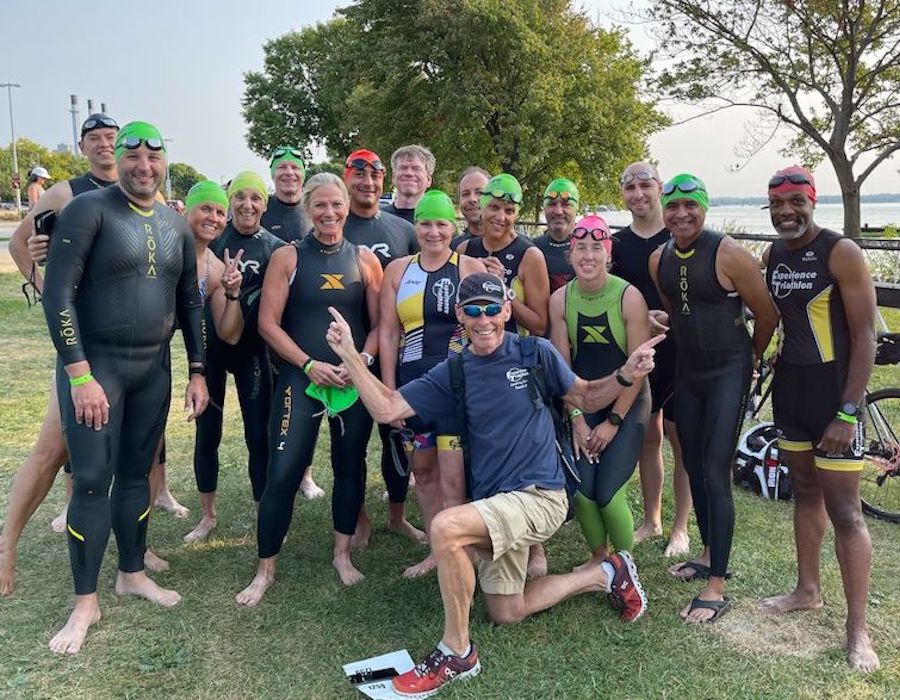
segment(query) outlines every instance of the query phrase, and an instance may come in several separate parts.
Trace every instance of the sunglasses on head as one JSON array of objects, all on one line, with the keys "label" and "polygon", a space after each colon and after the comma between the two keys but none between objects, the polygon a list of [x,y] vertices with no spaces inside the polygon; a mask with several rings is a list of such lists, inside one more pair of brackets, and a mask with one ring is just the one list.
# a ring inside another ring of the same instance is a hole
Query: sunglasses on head
[{"label": "sunglasses on head", "polygon": [[86,133],[93,130],[106,127],[119,129],[119,126],[114,119],[107,117],[101,118],[91,118],[86,120],[83,124],[81,130],[82,137]]},{"label": "sunglasses on head", "polygon": [[143,143],[149,150],[156,151],[163,150],[164,146],[163,141],[157,137],[143,138],[131,135],[132,136],[127,136],[118,144],[128,150],[133,150],[139,148]]},{"label": "sunglasses on head", "polygon": [[347,162],[346,167],[362,170],[367,166],[371,166],[376,171],[380,172],[385,170],[383,163],[379,160],[368,161],[362,158],[355,158]]},{"label": "sunglasses on head", "polygon": [[622,174],[620,178],[620,185],[624,186],[629,184],[636,180],[642,182],[646,182],[659,179],[650,171],[640,171],[635,173],[627,172]]},{"label": "sunglasses on head", "polygon": [[466,304],[461,307],[465,315],[473,318],[477,318],[483,315],[490,317],[494,317],[501,313],[503,306],[502,304],[494,303],[490,303],[485,305],[471,304]]},{"label": "sunglasses on head", "polygon": [[596,228],[590,229],[583,227],[576,227],[572,233],[572,237],[577,240],[583,239],[589,236],[596,241],[603,241],[611,238],[611,234],[606,230],[602,228]]},{"label": "sunglasses on head", "polygon": [[493,198],[509,201],[517,205],[522,202],[522,195],[501,190],[495,190],[491,191],[486,191],[485,194],[489,194]]},{"label": "sunglasses on head", "polygon": [[303,160],[303,153],[299,149],[291,148],[279,148],[272,152],[271,160],[281,158],[289,154],[299,159]]},{"label": "sunglasses on head", "polygon": [[545,203],[547,200],[554,201],[559,199],[565,202],[573,201],[577,201],[577,197],[571,193],[567,191],[562,191],[558,192],[553,191],[545,193],[544,197]]},{"label": "sunglasses on head", "polygon": [[678,183],[669,182],[664,185],[662,190],[662,194],[667,196],[672,194],[677,190],[683,193],[689,193],[697,191],[706,191],[704,185],[694,179]]},{"label": "sunglasses on head", "polygon": [[812,185],[807,176],[800,173],[791,173],[784,175],[775,175],[769,180],[768,187],[771,188],[776,188],[787,182],[798,185]]}]

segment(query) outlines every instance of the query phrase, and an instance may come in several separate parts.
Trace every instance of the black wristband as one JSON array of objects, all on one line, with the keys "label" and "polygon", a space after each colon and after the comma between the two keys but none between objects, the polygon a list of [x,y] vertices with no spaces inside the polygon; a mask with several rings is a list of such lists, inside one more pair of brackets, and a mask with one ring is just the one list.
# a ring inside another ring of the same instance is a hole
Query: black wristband
[{"label": "black wristband", "polygon": [[230,295],[226,292],[224,292],[224,295],[227,300],[233,301],[237,301],[241,298],[239,293],[235,295]]},{"label": "black wristband", "polygon": [[617,381],[621,386],[625,387],[629,387],[633,386],[634,382],[627,380],[621,372],[621,368],[616,370],[615,377]]},{"label": "black wristband", "polygon": [[205,366],[202,365],[198,366],[189,366],[189,376],[196,374],[203,376],[207,375],[206,374],[206,370]]},{"label": "black wristband", "polygon": [[304,373],[308,373],[310,366],[313,364],[314,360],[311,356],[307,361],[302,367],[302,369]]}]

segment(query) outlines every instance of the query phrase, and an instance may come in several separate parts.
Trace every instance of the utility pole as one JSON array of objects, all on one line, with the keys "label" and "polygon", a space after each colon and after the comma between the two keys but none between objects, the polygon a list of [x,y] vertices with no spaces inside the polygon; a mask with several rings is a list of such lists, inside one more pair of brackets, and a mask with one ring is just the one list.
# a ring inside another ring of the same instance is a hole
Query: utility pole
[{"label": "utility pole", "polygon": [[[12,87],[21,88],[21,84],[8,82],[0,84],[0,88],[6,87],[8,92],[11,133],[12,156],[13,162],[13,172],[14,178],[18,179],[19,174],[18,169],[17,152],[13,113],[12,98]],[[17,214],[21,217],[21,185],[15,189],[16,196]]]}]

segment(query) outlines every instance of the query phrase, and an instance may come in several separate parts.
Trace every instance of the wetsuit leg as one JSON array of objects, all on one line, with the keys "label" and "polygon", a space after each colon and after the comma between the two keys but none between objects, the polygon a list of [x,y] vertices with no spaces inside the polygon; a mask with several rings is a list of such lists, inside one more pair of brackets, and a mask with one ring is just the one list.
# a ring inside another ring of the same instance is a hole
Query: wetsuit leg
[{"label": "wetsuit leg", "polygon": [[291,522],[295,498],[305,469],[311,462],[315,448],[321,418],[322,404],[304,394],[309,381],[301,369],[284,364],[280,367],[277,385],[273,395],[270,414],[270,432],[271,440],[266,485],[260,500],[258,530],[258,552],[260,558],[268,558],[278,554]]},{"label": "wetsuit leg", "polygon": [[582,457],[577,461],[577,466],[581,480],[574,501],[574,510],[589,548],[593,553],[607,542],[607,534],[605,524],[598,504],[593,498],[597,476],[597,464],[591,464],[586,458]]},{"label": "wetsuit leg", "polygon": [[268,429],[270,412],[272,404],[272,374],[268,352],[263,348],[261,351],[245,358],[230,368],[233,373],[241,409],[245,441],[248,451],[248,472],[255,501],[259,501],[265,488],[269,443]]},{"label": "wetsuit leg", "polygon": [[226,388],[226,370],[224,362],[216,355],[215,350],[211,347],[206,369],[206,379],[209,396],[208,408],[196,419],[196,433],[194,453],[194,469],[197,486],[199,493],[212,493],[216,491],[219,468],[218,448],[221,441],[223,424],[223,410]]},{"label": "wetsuit leg", "polygon": [[612,549],[616,551],[626,550],[631,551],[634,545],[634,519],[626,494],[627,486],[623,485],[604,506],[600,507],[600,511]]},{"label": "wetsuit leg", "polygon": [[332,450],[331,461],[334,474],[334,485],[332,491],[332,510],[334,529],[341,534],[352,535],[355,530],[359,513],[363,502],[365,482],[365,457],[373,420],[360,399],[355,404],[342,412],[340,416],[329,420]]},{"label": "wetsuit leg", "polygon": [[[378,430],[382,446],[381,461],[381,472],[387,488],[390,503],[402,503],[406,501],[409,483],[409,465],[408,458],[402,444],[402,440],[398,434],[392,434],[392,427],[388,424],[378,424]],[[406,474],[405,476],[399,473],[398,468]]]},{"label": "wetsuit leg", "polygon": [[676,428],[682,451],[684,466],[689,478],[690,489],[699,532],[704,546],[708,546],[709,510],[703,475],[703,452],[705,403],[704,398],[693,384],[682,378],[677,385],[673,398]]}]

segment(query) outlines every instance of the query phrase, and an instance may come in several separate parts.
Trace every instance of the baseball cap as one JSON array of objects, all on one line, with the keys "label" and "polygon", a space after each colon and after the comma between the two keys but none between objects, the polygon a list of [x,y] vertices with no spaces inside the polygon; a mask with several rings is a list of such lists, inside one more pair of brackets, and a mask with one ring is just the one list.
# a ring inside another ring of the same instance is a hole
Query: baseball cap
[{"label": "baseball cap", "polygon": [[461,306],[476,301],[483,301],[502,304],[508,300],[508,295],[506,287],[502,279],[496,275],[486,272],[478,272],[467,276],[460,281],[457,294],[457,305]]},{"label": "baseball cap", "polygon": [[35,166],[31,172],[31,176],[44,178],[47,179],[52,179],[50,174],[47,169],[41,166]]}]

